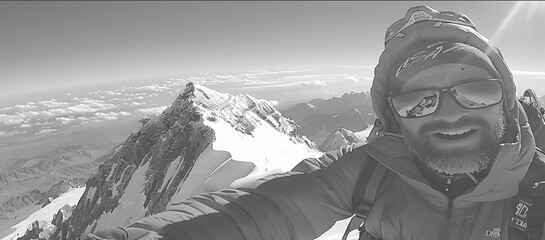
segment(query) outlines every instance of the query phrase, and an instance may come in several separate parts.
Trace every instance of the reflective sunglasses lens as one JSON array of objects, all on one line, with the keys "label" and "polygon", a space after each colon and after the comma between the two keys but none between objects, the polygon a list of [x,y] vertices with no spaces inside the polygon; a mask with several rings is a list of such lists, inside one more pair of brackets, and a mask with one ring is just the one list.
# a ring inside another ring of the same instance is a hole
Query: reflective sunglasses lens
[{"label": "reflective sunglasses lens", "polygon": [[392,98],[392,104],[395,110],[400,117],[407,118],[413,118],[422,117],[431,114],[435,112],[437,108],[439,100],[439,92],[436,90],[429,90],[425,91],[412,92],[401,94]]},{"label": "reflective sunglasses lens", "polygon": [[481,108],[489,106],[496,104],[500,102],[502,98],[502,90],[501,85],[499,81],[494,81],[491,80],[487,81],[481,81],[468,83],[459,85],[452,88],[452,92],[455,97],[460,104],[467,108]]}]

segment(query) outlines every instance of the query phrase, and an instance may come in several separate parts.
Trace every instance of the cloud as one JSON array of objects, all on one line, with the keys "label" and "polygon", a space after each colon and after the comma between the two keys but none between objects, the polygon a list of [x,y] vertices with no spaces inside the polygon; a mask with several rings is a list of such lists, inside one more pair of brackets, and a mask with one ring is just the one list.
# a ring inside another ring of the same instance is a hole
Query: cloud
[{"label": "cloud", "polygon": [[275,106],[279,104],[279,102],[275,100],[267,100],[274,106]]},{"label": "cloud", "polygon": [[106,103],[105,101],[86,98],[79,98],[75,97],[70,100],[77,102],[77,104],[64,102],[57,102],[56,99],[50,99],[52,100],[37,102],[45,107],[49,107],[52,109],[48,109],[37,112],[33,111],[18,112],[17,115],[18,117],[27,119],[39,116],[43,118],[47,118],[62,117],[60,118],[54,118],[58,121],[62,121],[64,125],[65,124],[72,120],[70,120],[64,116],[75,116],[107,110],[112,109],[117,107],[117,105],[110,103]]},{"label": "cloud", "polygon": [[19,124],[25,121],[24,120],[24,119],[17,115],[14,115],[0,114],[0,124],[8,125],[12,125]]},{"label": "cloud", "polygon": [[115,91],[109,90],[96,90],[98,91],[90,92],[90,94],[97,95],[105,95],[109,96],[122,95],[122,93],[118,91],[121,91],[119,90],[113,90]]},{"label": "cloud", "polygon": [[141,93],[129,93],[123,94],[126,96],[148,96],[148,93],[144,93],[140,92]]},{"label": "cloud", "polygon": [[136,111],[141,112],[147,114],[153,114],[158,115],[162,113],[167,107],[168,106],[160,106],[162,107],[149,108],[139,109]]},{"label": "cloud", "polygon": [[126,116],[131,115],[131,113],[126,112],[122,111],[118,113],[121,114],[119,115]]},{"label": "cloud", "polygon": [[69,105],[71,105],[67,102],[57,102],[57,100],[53,98],[51,100],[43,101],[38,102],[38,104],[42,104],[40,105],[50,108],[57,108]]},{"label": "cloud", "polygon": [[26,103],[28,104],[20,105],[16,105],[12,107],[15,108],[19,110],[26,110],[36,108],[38,107],[36,106],[32,103],[33,104]]},{"label": "cloud", "polygon": [[24,123],[26,124],[22,124],[18,127],[23,128],[28,128],[33,126],[29,124]]},{"label": "cloud", "polygon": [[184,79],[180,78],[173,78],[171,79],[165,82],[167,83],[163,85],[169,87],[179,86],[184,84],[187,83]]},{"label": "cloud", "polygon": [[107,100],[108,102],[115,101],[129,101],[133,99],[131,98],[123,98],[113,97],[115,98],[111,98]]},{"label": "cloud", "polygon": [[230,80],[236,77],[232,75],[216,75],[214,76],[216,79],[225,80]]},{"label": "cloud", "polygon": [[355,82],[356,83],[360,82],[359,81],[357,77],[353,76],[344,76],[344,79]]},{"label": "cloud", "polygon": [[24,112],[18,112],[17,115],[24,118],[28,118],[35,117],[41,115],[40,112],[32,111],[26,111]]},{"label": "cloud", "polygon": [[122,93],[115,91],[106,91],[105,94],[111,96],[118,95],[122,95]]},{"label": "cloud", "polygon": [[327,86],[327,83],[325,81],[321,80],[315,80],[313,81],[304,81],[299,84],[299,85],[316,86]]},{"label": "cloud", "polygon": [[56,109],[51,109],[40,112],[40,115],[47,117],[52,117],[62,115],[67,115],[71,113],[72,112],[67,110],[69,109],[65,108],[54,108]]},{"label": "cloud", "polygon": [[98,121],[99,120],[114,120],[118,119],[118,113],[114,112],[105,113],[101,112],[97,112],[95,115]]},{"label": "cloud", "polygon": [[47,129],[43,129],[35,133],[36,135],[39,134],[44,134],[54,132],[59,130],[57,129],[53,129],[45,128]]},{"label": "cloud", "polygon": [[154,91],[161,92],[169,88],[167,87],[156,84],[151,85],[138,87],[134,87],[133,89],[140,90],[149,90]]},{"label": "cloud", "polygon": [[112,109],[118,106],[113,104],[107,103],[102,103],[103,101],[98,100],[94,100],[92,101],[85,101],[81,104],[77,104],[77,105],[66,108],[67,111],[71,113],[81,113],[79,114],[98,112],[96,111]]},{"label": "cloud", "polygon": [[28,132],[25,131],[10,131],[8,132],[4,131],[0,131],[0,137],[8,137],[16,135],[24,134]]},{"label": "cloud", "polygon": [[241,89],[252,89],[271,88],[289,87],[300,86],[310,86],[321,87],[329,85],[326,81],[322,80],[315,80],[313,81],[305,81],[291,82],[275,84],[258,86],[241,86],[236,88]]},{"label": "cloud", "polygon": [[60,117],[56,118],[56,120],[62,122],[62,124],[67,124],[73,121],[74,121],[74,119],[66,117]]},{"label": "cloud", "polygon": [[76,119],[80,121],[80,124],[85,124],[89,123],[89,118],[81,116],[76,118]]},{"label": "cloud", "polygon": [[132,106],[136,106],[145,105],[145,103],[139,102],[134,102],[130,103],[124,103],[127,105]]},{"label": "cloud", "polygon": [[294,70],[252,70],[254,71],[249,71],[251,72],[245,75],[252,78],[266,77],[270,77],[270,75],[289,74],[299,73],[303,71],[297,70],[298,71]]}]

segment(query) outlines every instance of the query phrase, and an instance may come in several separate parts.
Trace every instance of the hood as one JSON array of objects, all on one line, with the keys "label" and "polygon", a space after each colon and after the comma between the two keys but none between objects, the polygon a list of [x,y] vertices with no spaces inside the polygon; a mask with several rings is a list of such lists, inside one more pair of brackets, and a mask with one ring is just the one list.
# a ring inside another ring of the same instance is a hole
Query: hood
[{"label": "hood", "polygon": [[[404,19],[398,20],[387,30],[385,49],[379,58],[379,62],[374,71],[375,75],[371,89],[371,94],[374,110],[383,125],[378,136],[391,135],[383,137],[385,140],[399,134],[400,130],[388,100],[388,80],[394,65],[410,50],[411,46],[423,41],[442,41],[459,42],[475,47],[487,55],[503,80],[504,106],[506,118],[515,124],[508,124],[508,129],[514,136],[502,144],[495,163],[487,177],[478,186],[471,195],[473,200],[491,200],[491,193],[497,192],[493,199],[500,199],[507,196],[516,194],[518,190],[518,185],[532,160],[535,144],[534,138],[529,128],[528,120],[522,106],[517,100],[515,86],[511,72],[507,66],[499,49],[490,41],[478,32],[469,19],[462,14],[451,12],[440,12],[424,6],[420,6],[409,9]],[[384,164],[392,168],[406,168],[401,166],[407,164],[402,161],[391,162],[388,156],[381,157],[389,162]],[[405,24],[396,32],[392,32],[396,25]],[[411,171],[401,171],[410,175],[418,174]],[[501,176],[509,176],[511,177],[501,180]],[[400,138],[398,144],[403,142]],[[375,151],[375,156],[379,151]]]},{"label": "hood", "polygon": [[[391,72],[394,71],[393,65],[397,63],[402,56],[405,56],[412,46],[421,42],[443,41],[458,42],[472,46],[482,51],[489,57],[500,76],[503,82],[504,102],[508,117],[518,120],[520,125],[526,125],[527,119],[523,111],[518,110],[523,107],[517,101],[515,85],[512,74],[505,62],[499,49],[490,41],[478,32],[469,19],[462,14],[450,12],[439,12],[428,7],[419,6],[409,9],[405,18],[397,21],[392,26],[399,25],[405,21],[414,22],[395,36],[391,37],[391,27],[388,29],[386,38],[385,49],[380,56],[378,65],[374,68],[374,78],[371,90],[371,94],[373,105],[373,109],[383,124],[385,132],[396,133],[400,133],[399,127],[396,122],[394,114],[390,107],[388,99],[388,80]],[[470,24],[454,23],[451,21],[443,21],[438,18],[428,17],[431,19],[417,20],[413,19],[424,14],[432,14],[449,16],[457,14]]]}]

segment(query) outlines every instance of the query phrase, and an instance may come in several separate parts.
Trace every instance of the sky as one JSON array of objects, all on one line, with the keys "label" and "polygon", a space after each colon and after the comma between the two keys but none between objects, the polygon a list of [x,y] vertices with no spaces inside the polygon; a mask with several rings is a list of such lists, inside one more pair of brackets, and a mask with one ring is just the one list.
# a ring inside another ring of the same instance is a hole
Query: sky
[{"label": "sky", "polygon": [[343,2],[311,1],[237,2],[183,2],[167,1],[163,2],[129,1],[111,2],[107,1],[55,2],[37,1],[9,2],[1,1],[0,6],[0,97],[13,97],[40,91],[77,86],[94,85],[116,81],[171,77],[185,74],[242,71],[261,69],[298,68],[333,66],[375,66],[383,47],[383,38],[386,28],[397,19],[402,18],[409,7],[424,4],[439,10],[459,11],[470,17],[479,31],[492,40],[501,50],[511,70],[539,72],[545,72],[545,13],[545,2],[395,2],[351,1]]}]

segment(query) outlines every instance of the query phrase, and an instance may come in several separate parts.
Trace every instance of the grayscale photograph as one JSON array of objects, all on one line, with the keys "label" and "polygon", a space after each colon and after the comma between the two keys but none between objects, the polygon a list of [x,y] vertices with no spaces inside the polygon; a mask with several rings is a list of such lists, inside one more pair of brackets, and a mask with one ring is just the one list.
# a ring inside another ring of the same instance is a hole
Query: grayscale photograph
[{"label": "grayscale photograph", "polygon": [[0,240],[406,240],[545,240],[545,1],[0,1]]}]

